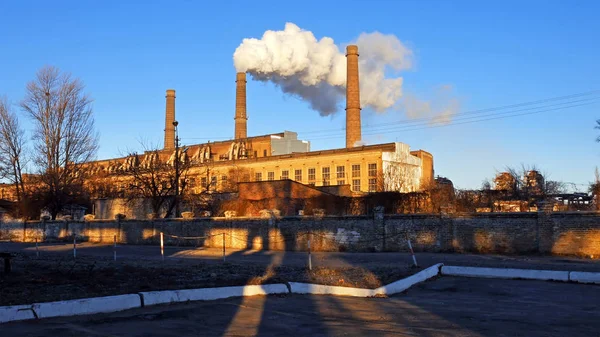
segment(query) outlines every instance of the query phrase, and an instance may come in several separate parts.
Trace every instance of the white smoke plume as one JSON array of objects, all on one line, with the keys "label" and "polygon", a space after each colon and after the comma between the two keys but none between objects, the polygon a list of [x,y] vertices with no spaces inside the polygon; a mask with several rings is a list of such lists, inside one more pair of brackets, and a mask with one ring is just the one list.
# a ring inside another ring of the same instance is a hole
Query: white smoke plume
[{"label": "white smoke plume", "polygon": [[450,85],[443,85],[435,88],[432,92],[427,95],[427,99],[421,99],[414,95],[410,94],[405,95],[399,102],[396,108],[404,111],[407,117],[411,119],[420,118],[428,119],[430,125],[449,124],[454,116],[460,111],[460,101],[454,96],[454,88]]},{"label": "white smoke plume", "polygon": [[[345,108],[341,103],[345,96],[346,70],[345,46],[338,47],[332,38],[324,37],[318,40],[312,32],[303,30],[293,23],[286,23],[284,30],[278,31],[266,31],[261,39],[245,38],[233,54],[234,64],[237,71],[250,73],[254,79],[261,81],[269,81],[280,87],[283,92],[300,97],[308,102],[312,109],[316,110],[322,115],[329,115]],[[375,32],[361,34],[354,43],[359,47],[359,61],[361,106],[381,112],[394,106],[402,95],[403,77],[386,78],[386,72],[397,72],[401,70],[408,69],[412,66],[412,52],[396,37]]]}]

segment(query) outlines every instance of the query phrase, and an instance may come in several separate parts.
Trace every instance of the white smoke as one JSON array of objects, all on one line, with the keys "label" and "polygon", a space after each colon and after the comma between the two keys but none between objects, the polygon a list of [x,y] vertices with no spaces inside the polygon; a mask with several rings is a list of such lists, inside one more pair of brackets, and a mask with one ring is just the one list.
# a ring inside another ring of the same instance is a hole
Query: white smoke
[{"label": "white smoke", "polygon": [[410,94],[405,95],[399,102],[397,108],[404,111],[407,117],[411,119],[422,118],[427,119],[430,125],[442,124],[449,124],[454,116],[460,111],[460,101],[454,97],[454,88],[450,85],[443,85],[436,88],[427,95],[427,99],[421,99],[414,95]]},{"label": "white smoke", "polygon": [[[293,23],[286,23],[283,31],[266,31],[261,39],[245,38],[233,55],[235,68],[239,72],[249,72],[255,80],[273,82],[286,93],[297,96],[307,101],[311,107],[322,115],[329,115],[345,108],[339,104],[345,96],[346,74],[346,63],[345,50],[337,46],[332,38],[324,37],[318,40],[312,32],[303,30]],[[403,79],[399,77],[386,78],[386,72],[397,72],[411,67],[412,52],[396,37],[375,32],[361,34],[355,42],[359,48],[359,59],[361,106],[381,112],[394,106],[402,94]]]}]

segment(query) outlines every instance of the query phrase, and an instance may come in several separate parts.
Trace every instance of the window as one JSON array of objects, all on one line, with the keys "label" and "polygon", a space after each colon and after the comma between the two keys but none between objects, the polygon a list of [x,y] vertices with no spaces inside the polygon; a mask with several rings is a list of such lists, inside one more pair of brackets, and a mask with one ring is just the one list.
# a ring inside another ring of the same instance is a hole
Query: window
[{"label": "window", "polygon": [[205,177],[201,177],[201,188],[205,188],[207,184],[207,178]]},{"label": "window", "polygon": [[195,189],[196,185],[196,179],[194,178],[190,178],[188,182],[188,185],[189,189],[193,191]]},{"label": "window", "polygon": [[375,178],[370,178],[369,180],[369,184],[368,188],[369,192],[376,192],[377,190],[377,179]]},{"label": "window", "polygon": [[224,176],[221,176],[221,181],[224,183],[226,183],[228,178],[226,175],[222,175]]},{"label": "window", "polygon": [[377,164],[375,163],[372,163],[368,164],[368,173],[369,177],[376,177],[377,175]]},{"label": "window", "polygon": [[360,190],[360,179],[353,179],[352,182],[352,191],[357,192],[361,191]]},{"label": "window", "polygon": [[212,187],[216,187],[217,183],[217,176],[212,176],[211,179],[211,185]]},{"label": "window", "polygon": [[359,178],[360,176],[360,164],[353,164],[352,167],[352,177],[355,178]]},{"label": "window", "polygon": [[267,155],[267,151],[265,148],[263,151],[263,156],[266,157]]},{"label": "window", "polygon": [[284,179],[289,179],[289,170],[283,170],[281,173],[281,179],[286,180]]},{"label": "window", "polygon": [[330,167],[322,167],[322,172],[323,186],[327,186],[329,185],[329,181],[331,177],[330,176]]},{"label": "window", "polygon": [[273,181],[275,176],[274,177],[274,172],[268,172],[267,175],[267,180],[269,181]]},{"label": "window", "polygon": [[310,182],[314,182],[316,179],[316,169],[314,168],[309,168],[308,171],[308,181]]},{"label": "window", "polygon": [[345,180],[337,180],[337,185],[345,185]]},{"label": "window", "polygon": [[345,166],[337,166],[336,171],[337,169],[337,176],[335,176],[339,179],[344,179],[345,177]]},{"label": "window", "polygon": [[258,157],[257,152],[258,151],[254,151],[254,158],[257,158]]},{"label": "window", "polygon": [[262,172],[256,172],[255,175],[255,180],[258,181],[262,181]]},{"label": "window", "polygon": [[302,169],[298,169],[296,170],[295,171],[295,180],[299,182],[303,181],[302,180]]}]

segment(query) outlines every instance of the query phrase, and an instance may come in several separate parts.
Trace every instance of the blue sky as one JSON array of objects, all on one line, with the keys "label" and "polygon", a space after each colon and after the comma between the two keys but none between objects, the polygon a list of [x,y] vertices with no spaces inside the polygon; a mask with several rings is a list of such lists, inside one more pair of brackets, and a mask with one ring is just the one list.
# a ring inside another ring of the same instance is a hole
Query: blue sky
[{"label": "blue sky", "polygon": [[[360,33],[377,31],[395,35],[414,51],[415,67],[403,72],[405,93],[426,99],[441,85],[451,85],[453,97],[460,102],[460,111],[483,109],[600,89],[599,2],[593,1],[431,1],[345,1],[345,7],[334,1],[274,2],[222,1],[4,1],[0,3],[0,93],[16,103],[23,97],[25,85],[42,65],[54,65],[82,79],[93,99],[97,127],[101,136],[98,158],[110,158],[136,146],[140,138],[162,143],[164,123],[164,97],[166,88],[177,89],[177,117],[183,142],[190,143],[227,138],[233,135],[235,76],[232,54],[245,37],[260,38],[265,30],[281,30],[288,21],[313,32],[317,38],[329,36],[339,45],[355,40]],[[457,187],[473,188],[508,165],[534,164],[550,174],[551,179],[580,183],[590,182],[600,158],[600,145],[594,141],[598,133],[593,127],[600,114],[600,103],[526,116],[412,131],[399,130],[364,137],[370,143],[399,141],[409,144],[412,149],[424,149],[434,154],[436,174],[451,178]],[[297,98],[283,95],[274,85],[248,81],[248,132],[255,135],[286,130],[298,131],[303,139],[320,138],[302,131],[342,129],[344,113],[322,117]],[[363,109],[363,126],[406,120],[404,113],[395,110],[381,115]],[[339,138],[314,140],[311,145],[314,150],[343,147],[345,140],[341,132]]]}]

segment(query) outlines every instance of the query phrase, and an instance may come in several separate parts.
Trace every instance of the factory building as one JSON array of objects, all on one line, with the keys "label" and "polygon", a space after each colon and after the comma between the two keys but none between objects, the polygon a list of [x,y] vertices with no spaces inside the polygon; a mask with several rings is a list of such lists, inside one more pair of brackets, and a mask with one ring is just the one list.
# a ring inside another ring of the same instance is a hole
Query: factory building
[{"label": "factory building", "polygon": [[[347,185],[353,193],[364,193],[380,191],[392,191],[409,192],[422,190],[434,180],[433,155],[423,150],[411,151],[408,145],[400,142],[371,145],[363,145],[361,134],[360,99],[358,63],[358,46],[350,45],[347,49],[346,120],[346,147],[341,149],[310,151],[310,142],[298,139],[295,132],[288,131],[265,135],[248,137],[246,97],[246,73],[236,73],[236,90],[234,139],[230,140],[185,146],[180,149],[182,156],[192,164],[187,176],[192,193],[211,181],[215,191],[222,190],[231,183],[232,175],[236,175],[235,182],[289,180],[317,187]],[[175,160],[175,91],[167,89],[164,147],[158,156],[172,164]],[[120,158],[95,162],[96,170],[111,173],[138,162],[142,165],[154,159],[155,153],[145,153],[134,158]]]}]

